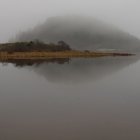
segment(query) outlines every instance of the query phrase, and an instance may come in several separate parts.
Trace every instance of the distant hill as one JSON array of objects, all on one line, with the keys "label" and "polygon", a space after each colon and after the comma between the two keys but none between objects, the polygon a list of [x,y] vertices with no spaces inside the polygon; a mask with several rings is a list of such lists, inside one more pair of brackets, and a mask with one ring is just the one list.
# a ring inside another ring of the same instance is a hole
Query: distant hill
[{"label": "distant hill", "polygon": [[89,50],[87,49],[93,50],[98,49],[102,50],[107,49],[125,51],[139,51],[140,49],[140,40],[139,40],[135,37],[123,31],[122,31],[111,25],[109,25],[98,20],[93,18],[76,16],[63,16],[61,17],[55,17],[49,18],[46,22],[41,25],[40,25],[29,31],[24,32],[18,35],[16,39],[16,41],[28,41],[36,39],[38,39],[42,41],[50,43],[51,42],[55,43],[59,41],[60,40],[62,40],[69,44],[71,48],[76,49]]}]

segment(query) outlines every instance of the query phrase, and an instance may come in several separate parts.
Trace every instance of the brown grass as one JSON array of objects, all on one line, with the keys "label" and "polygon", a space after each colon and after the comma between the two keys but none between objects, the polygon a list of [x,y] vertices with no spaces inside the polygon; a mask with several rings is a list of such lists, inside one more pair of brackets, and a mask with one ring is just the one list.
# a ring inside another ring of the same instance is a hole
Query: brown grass
[{"label": "brown grass", "polygon": [[71,58],[86,57],[96,57],[111,56],[126,56],[131,55],[133,54],[123,53],[116,53],[100,52],[94,52],[78,51],[63,51],[61,52],[16,52],[12,53],[4,52],[0,52],[0,60],[11,59],[40,59],[55,58]]}]

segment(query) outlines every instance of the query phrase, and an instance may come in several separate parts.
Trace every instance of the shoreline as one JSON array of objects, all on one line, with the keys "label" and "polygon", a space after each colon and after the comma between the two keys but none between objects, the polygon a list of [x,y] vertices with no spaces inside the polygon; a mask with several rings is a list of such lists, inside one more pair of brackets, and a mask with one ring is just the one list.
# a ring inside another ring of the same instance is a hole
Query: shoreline
[{"label": "shoreline", "polygon": [[114,56],[131,56],[135,54],[128,53],[124,53],[108,52],[101,52],[93,51],[95,52],[91,51],[82,51],[72,50],[70,51],[65,51],[49,52],[45,51],[41,52],[37,51],[27,52],[15,52],[11,53],[7,52],[0,52],[0,60],[18,59],[40,59],[57,58],[92,58],[97,57]]}]

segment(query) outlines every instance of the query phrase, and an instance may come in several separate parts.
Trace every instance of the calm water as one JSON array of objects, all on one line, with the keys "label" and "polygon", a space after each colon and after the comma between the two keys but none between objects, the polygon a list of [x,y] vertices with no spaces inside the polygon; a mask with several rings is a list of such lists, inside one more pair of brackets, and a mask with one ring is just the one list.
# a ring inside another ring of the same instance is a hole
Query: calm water
[{"label": "calm water", "polygon": [[0,64],[0,140],[140,140],[140,60],[136,57],[111,57],[91,59],[73,59],[49,60],[46,62],[42,62],[38,61],[37,63],[29,61],[12,62]]}]

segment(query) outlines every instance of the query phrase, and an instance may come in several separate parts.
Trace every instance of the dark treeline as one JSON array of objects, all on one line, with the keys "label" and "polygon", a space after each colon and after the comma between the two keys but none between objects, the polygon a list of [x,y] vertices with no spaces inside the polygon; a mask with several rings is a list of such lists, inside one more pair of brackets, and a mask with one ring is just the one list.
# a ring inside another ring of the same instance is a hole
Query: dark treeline
[{"label": "dark treeline", "polygon": [[24,42],[8,43],[4,44],[0,44],[0,52],[7,52],[11,53],[16,52],[31,52],[35,51],[40,52],[46,51],[50,52],[51,50],[51,52],[60,51],[66,51],[71,50],[70,46],[63,41],[59,41],[58,44],[52,44],[54,43],[47,44],[37,40],[35,41]]}]

